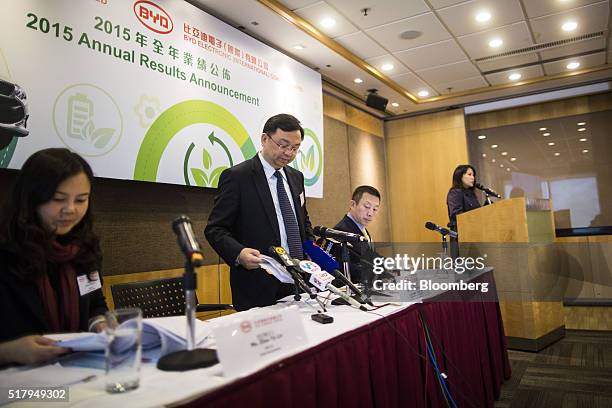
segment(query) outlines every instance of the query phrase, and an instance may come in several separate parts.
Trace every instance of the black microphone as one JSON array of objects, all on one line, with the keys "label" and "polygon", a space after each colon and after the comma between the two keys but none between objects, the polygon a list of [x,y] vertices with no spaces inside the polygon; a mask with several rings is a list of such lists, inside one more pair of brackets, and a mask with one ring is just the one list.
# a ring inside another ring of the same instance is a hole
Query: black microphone
[{"label": "black microphone", "polygon": [[454,231],[441,227],[438,225],[428,221],[428,222],[425,223],[425,228],[430,229],[428,230],[436,231],[443,235],[444,236],[449,235],[453,238],[457,238],[458,234]]},{"label": "black microphone", "polygon": [[181,215],[172,222],[172,228],[177,237],[178,243],[182,251],[188,260],[192,265],[197,267],[203,265],[204,261],[201,247],[195,236],[190,219],[186,215]]},{"label": "black microphone", "polygon": [[364,236],[357,234],[337,230],[321,226],[317,226],[313,228],[314,235],[324,238],[333,238],[345,242],[366,242],[367,240]]},{"label": "black microphone", "polygon": [[501,198],[501,195],[500,195],[494,191],[486,187],[479,183],[475,183],[475,187],[483,191],[490,196],[493,196],[497,198]]},{"label": "black microphone", "polygon": [[299,287],[303,291],[308,294],[309,294],[312,299],[316,298],[316,294],[312,293],[309,286],[306,283],[301,276],[300,272],[301,272],[298,261],[290,257],[288,253],[281,247],[270,246],[269,252],[272,257],[278,260],[291,276],[293,278],[295,285]]}]

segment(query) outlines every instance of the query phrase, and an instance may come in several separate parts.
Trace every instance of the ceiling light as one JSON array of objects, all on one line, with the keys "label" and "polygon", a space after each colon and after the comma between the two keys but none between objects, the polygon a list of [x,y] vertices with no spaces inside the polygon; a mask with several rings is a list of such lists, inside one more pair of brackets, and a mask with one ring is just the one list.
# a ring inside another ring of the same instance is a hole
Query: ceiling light
[{"label": "ceiling light", "polygon": [[508,154],[508,153],[504,151],[504,152],[501,153],[502,156],[507,156]]},{"label": "ceiling light", "polygon": [[578,24],[576,22],[572,21],[569,21],[565,23],[561,27],[563,31],[572,31],[576,29]]},{"label": "ceiling light", "polygon": [[302,50],[306,47],[305,46],[301,44],[297,44],[293,46],[293,49],[298,50]]},{"label": "ceiling light", "polygon": [[577,126],[582,126],[586,125],[586,122],[579,122],[578,121]]},{"label": "ceiling light", "polygon": [[496,144],[495,144],[491,145],[492,150],[493,149],[495,149],[499,146]]},{"label": "ceiling light", "polygon": [[514,162],[514,161],[518,160],[514,157],[512,157],[511,159],[510,157],[510,161]]},{"label": "ceiling light", "polygon": [[555,144],[555,142],[548,142],[549,147],[550,146],[554,146]]},{"label": "ceiling light", "polygon": [[572,70],[577,68],[581,65],[580,64],[579,62],[571,62],[566,65],[566,67],[567,69]]},{"label": "ceiling light", "polygon": [[482,153],[482,157],[486,157],[486,153]]},{"label": "ceiling light", "polygon": [[543,133],[542,136],[546,137],[551,135],[551,133],[545,132],[547,133]]},{"label": "ceiling light", "polygon": [[363,80],[360,78],[355,78],[353,81],[354,83],[359,84],[363,83]]},{"label": "ceiling light", "polygon": [[489,46],[493,48],[495,48],[500,47],[503,43],[503,41],[501,39],[497,38],[495,39],[494,39],[489,42]]},{"label": "ceiling light", "polygon": [[394,102],[390,104],[392,105],[391,106],[395,107],[399,107],[399,103],[395,102]]},{"label": "ceiling light", "polygon": [[512,170],[510,168],[506,168],[506,169],[508,172]]},{"label": "ceiling light", "polygon": [[491,162],[494,163],[496,162],[496,159],[492,159]]},{"label": "ceiling light", "polygon": [[582,153],[587,153],[590,151],[588,149],[584,149],[583,148]]},{"label": "ceiling light", "polygon": [[475,18],[478,22],[486,22],[490,20],[491,18],[491,13],[487,11],[482,11],[478,13]]},{"label": "ceiling light", "polygon": [[420,97],[427,97],[429,95],[429,91],[427,90],[423,90],[419,91],[417,95]]},{"label": "ceiling light", "polygon": [[586,142],[587,140],[587,138],[582,138],[578,140],[581,142]]},{"label": "ceiling light", "polygon": [[539,128],[539,131],[545,131],[548,129],[546,127],[543,127]]},{"label": "ceiling light", "polygon": [[481,139],[486,139],[486,135],[480,135],[479,134],[478,139],[483,140]]},{"label": "ceiling light", "polygon": [[559,152],[555,152],[554,155],[555,156],[560,156],[560,153]]},{"label": "ceiling light", "polygon": [[330,17],[327,17],[320,21],[320,23],[321,25],[326,28],[330,28],[334,26],[335,26],[336,22],[335,19],[334,19]]},{"label": "ceiling light", "polygon": [[508,77],[511,81],[515,81],[520,79],[521,78],[521,74],[519,73],[513,73],[508,76]]},{"label": "ceiling light", "polygon": [[384,71],[389,71],[393,69],[394,67],[394,65],[390,63],[386,63],[382,65],[381,68]]},{"label": "ceiling light", "polygon": [[577,129],[578,132],[582,132],[586,130],[586,128],[582,127]]},{"label": "ceiling light", "polygon": [[504,164],[500,164],[500,168],[503,168],[504,166]]}]

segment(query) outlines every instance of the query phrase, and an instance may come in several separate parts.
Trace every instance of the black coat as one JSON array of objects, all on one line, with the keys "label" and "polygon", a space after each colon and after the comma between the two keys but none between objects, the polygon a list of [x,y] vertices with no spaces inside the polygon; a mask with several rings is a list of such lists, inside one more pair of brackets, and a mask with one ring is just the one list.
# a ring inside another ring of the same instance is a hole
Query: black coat
[{"label": "black coat", "polygon": [[[278,299],[292,293],[292,285],[283,284],[262,269],[248,270],[235,263],[241,250],[246,247],[257,249],[264,254],[268,254],[270,246],[281,246],[280,231],[272,197],[260,158],[257,154],[251,159],[225,170],[220,176],[217,195],[205,231],[206,238],[214,249],[230,267],[230,280],[233,304],[236,310],[245,310],[253,307],[271,305]],[[285,170],[296,214],[302,241],[314,239],[305,203],[304,178],[301,172],[286,165]],[[301,204],[300,193],[304,199],[304,205]]]},{"label": "black coat", "polygon": [[[371,264],[374,258],[379,256],[372,248],[371,243],[367,242],[359,242],[355,243],[351,243],[353,249],[349,251],[349,262],[352,282],[362,282],[371,278],[373,268]],[[352,219],[346,215],[335,225],[334,229],[364,236],[360,228]],[[341,252],[339,246],[334,246],[332,253],[340,265],[340,270],[343,271]],[[366,230],[371,240],[372,238],[368,230]]]},{"label": "black coat", "polygon": [[447,203],[449,219],[449,227],[456,231],[456,227],[457,223],[456,218],[457,215],[480,207],[480,205],[473,189],[451,188],[448,193],[447,198]]},{"label": "black coat", "polygon": [[[0,248],[0,320],[2,327],[0,338],[0,342],[9,340],[27,335],[48,333],[50,332],[42,302],[40,298],[37,286],[31,279],[25,278],[19,268],[15,255]],[[80,314],[79,331],[87,331],[89,318],[103,314],[108,310],[101,288],[84,295],[79,297],[79,304],[74,306],[79,308]],[[75,275],[86,275],[94,270],[77,270]]]}]

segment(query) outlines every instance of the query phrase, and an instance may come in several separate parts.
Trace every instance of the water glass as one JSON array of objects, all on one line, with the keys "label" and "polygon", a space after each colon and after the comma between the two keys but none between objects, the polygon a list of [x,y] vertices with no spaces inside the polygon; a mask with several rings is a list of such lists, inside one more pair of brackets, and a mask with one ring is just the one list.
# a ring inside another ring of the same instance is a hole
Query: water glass
[{"label": "water glass", "polygon": [[142,346],[141,340],[142,336],[142,311],[138,308],[120,308],[106,313],[106,347],[105,351],[106,385],[106,391],[110,393],[122,393],[137,388],[139,384],[141,362]]}]

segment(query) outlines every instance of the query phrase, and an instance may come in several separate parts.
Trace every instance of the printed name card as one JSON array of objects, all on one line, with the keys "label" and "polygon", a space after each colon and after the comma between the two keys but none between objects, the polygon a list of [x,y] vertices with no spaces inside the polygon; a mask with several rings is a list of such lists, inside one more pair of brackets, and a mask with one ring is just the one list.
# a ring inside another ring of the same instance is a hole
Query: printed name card
[{"label": "printed name card", "polygon": [[216,339],[218,356],[225,375],[231,377],[246,375],[264,367],[271,362],[286,355],[292,350],[305,344],[307,340],[300,314],[296,305],[278,310],[262,310],[254,309],[231,316],[212,330]]}]

